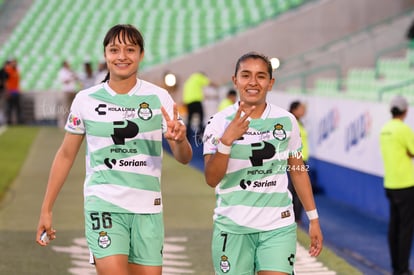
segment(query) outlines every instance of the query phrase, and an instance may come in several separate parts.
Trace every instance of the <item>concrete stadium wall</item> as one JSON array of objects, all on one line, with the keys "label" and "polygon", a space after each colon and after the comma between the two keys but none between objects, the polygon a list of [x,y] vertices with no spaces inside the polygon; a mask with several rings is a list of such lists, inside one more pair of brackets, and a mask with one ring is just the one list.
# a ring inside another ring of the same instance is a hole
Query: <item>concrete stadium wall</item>
[{"label": "concrete stadium wall", "polygon": [[[194,71],[205,71],[213,81],[222,84],[229,83],[237,58],[244,53],[254,50],[264,53],[269,56],[275,56],[284,61],[343,37],[361,30],[370,25],[375,24],[392,16],[397,15],[414,7],[414,2],[410,0],[321,0],[310,2],[273,20],[268,21],[257,27],[196,51],[180,58],[165,61],[165,63],[140,72],[142,78],[161,85],[163,76],[167,71],[177,74],[179,83],[176,91],[173,95],[178,102],[181,100],[181,94],[182,82]],[[302,71],[330,61],[333,56],[337,56],[336,60],[346,68],[357,65],[362,66],[372,65],[374,60],[373,53],[377,51],[405,41],[405,33],[409,23],[408,19],[401,24],[382,31],[378,29],[378,35],[384,37],[375,42],[369,34],[365,42],[359,37],[336,50],[329,49],[333,53],[322,58],[328,51],[322,48],[313,59],[315,53],[311,53],[303,58],[292,60],[283,65],[277,73],[280,78],[286,75]],[[351,49],[348,44],[352,42],[362,46]]]}]

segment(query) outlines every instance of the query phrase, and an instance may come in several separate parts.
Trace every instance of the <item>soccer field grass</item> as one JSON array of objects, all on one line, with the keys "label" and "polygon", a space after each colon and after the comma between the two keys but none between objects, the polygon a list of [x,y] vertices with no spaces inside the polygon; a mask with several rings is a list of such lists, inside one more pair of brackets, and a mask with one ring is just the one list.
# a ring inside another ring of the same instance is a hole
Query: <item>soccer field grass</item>
[{"label": "soccer field grass", "polygon": [[19,126],[15,127],[7,128],[3,126],[0,131],[0,166],[2,171],[2,175],[0,178],[0,201],[2,196],[12,181],[17,175],[27,155],[31,145],[39,130],[39,128],[33,127],[23,127]]},{"label": "soccer field grass", "polygon": [[[58,232],[58,238],[45,248],[38,246],[34,240],[40,206],[45,189],[49,169],[55,153],[63,137],[63,131],[56,128],[24,128],[9,129],[0,136],[0,151],[5,146],[9,151],[14,152],[14,144],[22,150],[22,144],[29,144],[33,141],[31,148],[19,159],[13,160],[20,171],[0,203],[0,232],[2,236],[0,243],[3,251],[0,266],[0,274],[94,274],[94,268],[88,264],[88,251],[83,239],[83,200],[82,189],[84,173],[84,147],[82,148],[66,183],[55,205],[54,212],[54,226]],[[212,222],[212,213],[214,205],[214,190],[206,185],[201,171],[189,166],[180,165],[165,153],[162,181],[166,235],[164,274],[213,274],[210,253],[210,246]],[[326,246],[322,254],[317,260],[330,270],[340,274],[362,274],[336,255]],[[306,233],[299,229],[298,236],[299,242],[306,248],[308,243]],[[19,135],[14,133],[12,145],[1,139],[9,135],[8,131],[19,131]],[[2,167],[3,173],[14,173]]]}]

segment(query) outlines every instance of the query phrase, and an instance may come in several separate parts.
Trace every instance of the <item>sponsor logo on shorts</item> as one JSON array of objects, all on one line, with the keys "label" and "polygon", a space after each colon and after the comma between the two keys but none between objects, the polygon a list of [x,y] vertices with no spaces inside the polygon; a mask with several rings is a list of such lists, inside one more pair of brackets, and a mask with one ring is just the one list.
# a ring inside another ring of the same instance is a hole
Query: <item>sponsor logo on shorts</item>
[{"label": "sponsor logo on shorts", "polygon": [[107,232],[103,231],[102,230],[99,234],[98,243],[99,247],[104,248],[104,249],[109,247],[111,244],[111,239],[107,234]]}]

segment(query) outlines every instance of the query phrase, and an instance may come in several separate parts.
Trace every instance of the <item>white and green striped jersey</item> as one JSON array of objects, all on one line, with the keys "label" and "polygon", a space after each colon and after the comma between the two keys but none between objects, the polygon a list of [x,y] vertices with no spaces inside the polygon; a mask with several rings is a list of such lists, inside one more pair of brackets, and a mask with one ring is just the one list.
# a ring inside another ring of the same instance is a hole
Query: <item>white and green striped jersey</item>
[{"label": "white and green striped jersey", "polygon": [[161,189],[162,135],[166,130],[166,123],[161,112],[162,105],[173,118],[173,100],[166,90],[148,82],[138,79],[134,88],[127,94],[118,94],[111,89],[107,83],[100,84],[79,92],[74,99],[65,129],[69,132],[75,134],[84,134],[86,138],[86,176],[84,184],[85,209],[113,212],[130,213],[162,213]]},{"label": "white and green striped jersey", "polygon": [[[288,190],[287,165],[287,158],[301,152],[301,141],[298,124],[294,116],[280,107],[267,103],[266,108],[260,119],[251,119],[248,131],[238,140],[233,143],[226,173],[222,180],[216,187],[216,206],[214,212],[214,220],[221,230],[238,234],[251,233],[276,229],[294,223],[294,216],[291,195]],[[237,102],[212,117],[206,127],[204,134],[204,154],[214,154],[217,150],[217,145],[226,128],[233,119],[238,108]]]}]

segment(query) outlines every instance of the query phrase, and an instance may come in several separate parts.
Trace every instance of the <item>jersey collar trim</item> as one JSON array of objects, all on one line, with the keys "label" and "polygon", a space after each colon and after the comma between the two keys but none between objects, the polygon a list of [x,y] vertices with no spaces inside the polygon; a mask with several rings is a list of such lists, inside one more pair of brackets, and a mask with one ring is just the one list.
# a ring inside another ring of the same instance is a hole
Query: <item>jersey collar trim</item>
[{"label": "jersey collar trim", "polygon": [[[127,94],[127,95],[131,96],[138,92],[140,89],[142,85],[142,80],[141,80],[137,78],[137,81],[135,85]],[[108,82],[105,82],[104,85],[105,90],[111,95],[114,96],[118,94],[108,85]]]}]

